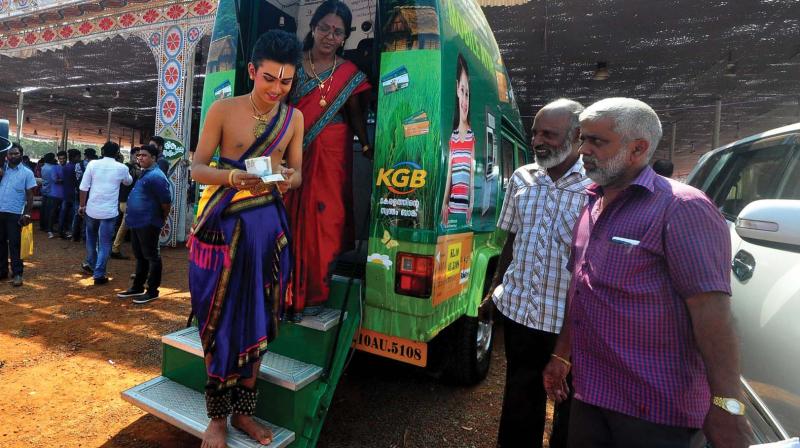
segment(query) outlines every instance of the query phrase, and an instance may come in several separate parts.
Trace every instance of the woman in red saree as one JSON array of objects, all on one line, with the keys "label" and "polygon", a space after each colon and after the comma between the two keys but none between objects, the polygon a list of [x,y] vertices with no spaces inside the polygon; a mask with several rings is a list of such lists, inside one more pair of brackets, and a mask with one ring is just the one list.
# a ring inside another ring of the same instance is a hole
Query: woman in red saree
[{"label": "woman in red saree", "polygon": [[[353,244],[352,194],[353,134],[358,136],[364,153],[369,156],[370,149],[359,94],[369,91],[370,87],[364,74],[351,62],[345,60],[340,56],[351,28],[352,15],[347,6],[338,0],[328,0],[320,5],[312,17],[310,24],[311,30],[305,40],[303,64],[297,69],[298,84],[291,101],[303,113],[305,121],[303,164],[304,181],[301,188],[288,194],[286,200],[292,236],[292,243],[295,265],[293,273],[291,307],[295,320],[299,320],[305,307],[316,307],[327,301],[329,292],[329,272],[337,255],[351,248]],[[315,313],[308,309],[307,314]]]}]

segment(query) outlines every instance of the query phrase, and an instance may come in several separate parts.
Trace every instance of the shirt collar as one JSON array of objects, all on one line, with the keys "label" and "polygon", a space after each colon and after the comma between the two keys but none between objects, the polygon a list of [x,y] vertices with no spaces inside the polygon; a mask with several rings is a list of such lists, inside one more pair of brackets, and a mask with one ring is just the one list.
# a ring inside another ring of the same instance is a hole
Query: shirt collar
[{"label": "shirt collar", "polygon": [[[650,165],[648,165],[643,169],[641,170],[637,177],[633,179],[627,188],[629,188],[633,186],[645,189],[650,192],[654,192],[655,188],[654,182],[656,175]],[[593,182],[591,185],[587,187],[587,193],[591,196],[601,196],[603,192],[603,187]]]},{"label": "shirt collar", "polygon": [[[582,155],[580,155],[574,164],[570,168],[570,169],[561,176],[556,182],[567,179],[574,174],[585,177],[585,173],[584,164],[582,159]],[[547,169],[539,168],[536,173],[536,177],[540,179],[544,179],[551,180],[547,172]]]}]

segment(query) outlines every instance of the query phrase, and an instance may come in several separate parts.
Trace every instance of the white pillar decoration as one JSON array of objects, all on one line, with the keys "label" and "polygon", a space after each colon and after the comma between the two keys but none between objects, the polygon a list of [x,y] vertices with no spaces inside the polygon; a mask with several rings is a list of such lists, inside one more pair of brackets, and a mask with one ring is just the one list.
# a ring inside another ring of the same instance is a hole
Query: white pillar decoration
[{"label": "white pillar decoration", "polygon": [[157,30],[149,30],[139,34],[147,43],[155,57],[159,73],[158,80],[156,111],[155,134],[167,139],[164,154],[170,165],[168,177],[173,187],[173,206],[172,211],[161,233],[161,244],[173,246],[186,240],[188,173],[188,152],[190,141],[194,70],[194,56],[197,45],[202,37],[212,29],[210,24],[177,23],[166,24]]}]

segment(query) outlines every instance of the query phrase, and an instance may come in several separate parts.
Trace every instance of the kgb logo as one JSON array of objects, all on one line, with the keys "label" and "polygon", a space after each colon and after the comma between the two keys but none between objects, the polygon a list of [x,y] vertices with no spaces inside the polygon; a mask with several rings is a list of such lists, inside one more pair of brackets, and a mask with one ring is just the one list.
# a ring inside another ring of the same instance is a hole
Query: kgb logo
[{"label": "kgb logo", "polygon": [[425,186],[426,183],[427,171],[422,169],[420,165],[416,163],[407,161],[397,163],[390,168],[381,168],[378,174],[377,186],[385,185],[390,192],[400,195],[407,195],[420,188]]}]

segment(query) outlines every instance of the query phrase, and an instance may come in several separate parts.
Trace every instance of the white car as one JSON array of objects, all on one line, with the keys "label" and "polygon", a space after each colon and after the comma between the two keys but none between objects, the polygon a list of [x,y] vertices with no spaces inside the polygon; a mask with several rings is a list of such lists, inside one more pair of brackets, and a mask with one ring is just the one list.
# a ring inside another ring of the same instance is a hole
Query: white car
[{"label": "white car", "polygon": [[732,244],[732,308],[741,346],[742,381],[748,396],[747,415],[760,442],[770,442],[800,435],[800,123],[772,130],[741,140],[715,150],[703,156],[688,178],[688,183],[704,191],[717,205],[729,224]]}]

